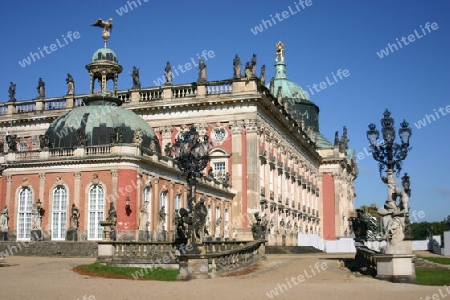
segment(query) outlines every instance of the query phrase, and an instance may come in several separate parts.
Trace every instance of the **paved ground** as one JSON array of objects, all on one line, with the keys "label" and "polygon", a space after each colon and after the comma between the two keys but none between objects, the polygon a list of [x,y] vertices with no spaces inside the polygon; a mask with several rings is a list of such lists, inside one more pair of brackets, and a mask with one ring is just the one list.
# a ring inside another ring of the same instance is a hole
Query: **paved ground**
[{"label": "paved ground", "polygon": [[[356,276],[340,265],[339,258],[354,256],[352,255],[311,254],[307,255],[268,255],[268,260],[261,263],[257,271],[247,275],[231,277],[221,277],[210,279],[199,279],[186,282],[165,282],[92,278],[74,273],[71,268],[79,264],[92,263],[94,259],[72,258],[54,258],[10,256],[0,265],[0,299],[84,299],[108,300],[123,299],[193,299],[202,300],[207,298],[214,299],[269,299],[270,291],[277,288],[278,296],[271,294],[273,299],[359,299],[367,300],[376,299],[424,299],[427,295],[431,297],[439,292],[439,287],[422,286],[407,284],[396,284],[377,280],[370,277]],[[291,278],[304,274],[304,282],[299,283],[298,278],[292,282]],[[440,286],[441,292],[445,295],[450,295],[445,289]],[[317,262],[319,271],[313,268]],[[327,267],[324,271],[321,267]]]}]

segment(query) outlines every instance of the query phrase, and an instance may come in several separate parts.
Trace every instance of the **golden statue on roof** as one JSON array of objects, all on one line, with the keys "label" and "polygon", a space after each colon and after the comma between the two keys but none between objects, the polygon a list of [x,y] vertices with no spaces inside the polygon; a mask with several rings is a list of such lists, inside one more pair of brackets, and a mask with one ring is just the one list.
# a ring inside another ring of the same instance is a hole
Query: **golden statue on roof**
[{"label": "golden statue on roof", "polygon": [[113,25],[111,22],[112,20],[112,18],[107,19],[109,20],[104,21],[100,18],[92,24],[90,25],[93,26],[99,27],[103,28],[102,36],[104,40],[104,46],[106,49],[107,41],[110,36],[110,32],[112,31]]},{"label": "golden statue on roof", "polygon": [[280,40],[276,45],[276,55],[275,59],[277,63],[279,61],[284,62],[284,45]]}]

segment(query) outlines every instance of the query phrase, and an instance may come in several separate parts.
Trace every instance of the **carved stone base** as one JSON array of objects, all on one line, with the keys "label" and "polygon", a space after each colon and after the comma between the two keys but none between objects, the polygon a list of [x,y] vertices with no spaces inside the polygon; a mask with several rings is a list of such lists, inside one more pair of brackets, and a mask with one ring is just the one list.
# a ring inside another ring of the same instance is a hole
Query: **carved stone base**
[{"label": "carved stone base", "polygon": [[382,254],[378,255],[374,255],[377,263],[377,274],[376,278],[393,282],[406,283],[413,283],[415,279],[415,269],[412,260],[415,256],[413,255],[401,255]]},{"label": "carved stone base", "polygon": [[0,241],[8,241],[8,232],[0,232]]},{"label": "carved stone base", "polygon": [[75,229],[69,229],[68,231],[67,229],[66,236],[66,241],[78,241],[78,231]]},{"label": "carved stone base", "polygon": [[42,239],[43,235],[42,230],[38,229],[39,230],[31,230],[30,239],[30,241],[42,241]]}]

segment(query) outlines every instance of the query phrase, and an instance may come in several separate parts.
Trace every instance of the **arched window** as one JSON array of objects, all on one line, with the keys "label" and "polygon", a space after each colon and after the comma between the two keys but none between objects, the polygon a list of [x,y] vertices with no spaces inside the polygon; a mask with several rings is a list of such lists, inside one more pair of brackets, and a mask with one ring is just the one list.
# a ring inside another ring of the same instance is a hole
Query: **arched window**
[{"label": "arched window", "polygon": [[32,197],[32,192],[30,188],[22,188],[19,192],[18,207],[17,230],[17,239],[30,239],[31,221]]},{"label": "arched window", "polygon": [[164,221],[161,225],[163,230],[167,230],[168,209],[167,195],[168,195],[167,191],[162,191],[160,194],[159,212],[161,216],[161,211],[164,210],[165,216]]},{"label": "arched window", "polygon": [[53,191],[52,216],[52,240],[64,240],[66,233],[67,211],[67,205],[68,201],[67,196],[67,190],[62,186],[57,186]]},{"label": "arched window", "polygon": [[98,223],[103,220],[105,205],[105,195],[103,187],[97,184],[91,186],[89,193],[89,211],[88,234],[88,240],[101,240],[103,232],[103,227]]},{"label": "arched window", "polygon": [[150,202],[151,200],[151,188],[150,186],[146,186],[143,190],[143,202]]},{"label": "arched window", "polygon": [[176,210],[180,210],[181,206],[181,194],[177,194],[175,197],[175,205],[174,205]]}]

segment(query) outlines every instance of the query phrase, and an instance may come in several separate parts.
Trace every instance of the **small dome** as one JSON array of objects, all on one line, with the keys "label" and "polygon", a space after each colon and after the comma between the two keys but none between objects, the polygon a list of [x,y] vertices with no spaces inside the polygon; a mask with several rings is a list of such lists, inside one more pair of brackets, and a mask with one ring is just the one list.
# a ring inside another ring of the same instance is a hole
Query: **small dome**
[{"label": "small dome", "polygon": [[86,146],[92,146],[107,145],[111,143],[111,136],[116,134],[116,128],[120,128],[122,137],[121,143],[132,144],[136,130],[140,130],[142,135],[142,147],[150,148],[150,142],[155,140],[156,152],[160,153],[160,146],[155,132],[147,122],[133,112],[122,108],[112,103],[106,105],[100,101],[97,101],[100,103],[90,102],[88,106],[83,106],[73,109],[57,118],[50,126],[45,133],[49,139],[52,148],[73,148],[79,145],[79,136],[84,137]]},{"label": "small dome", "polygon": [[104,47],[106,48],[101,48],[99,49],[93,54],[91,62],[103,61],[107,61],[111,62],[118,63],[118,59],[117,56],[112,49],[108,48]]}]

